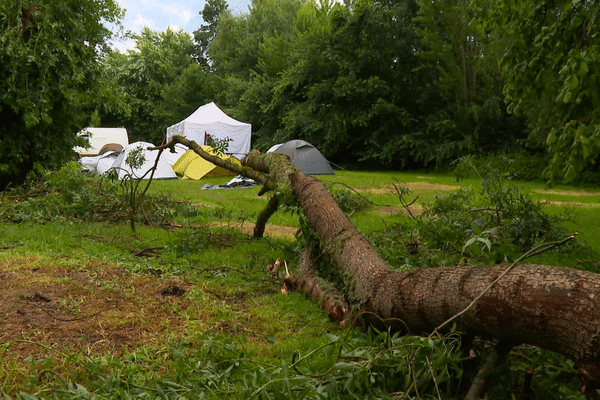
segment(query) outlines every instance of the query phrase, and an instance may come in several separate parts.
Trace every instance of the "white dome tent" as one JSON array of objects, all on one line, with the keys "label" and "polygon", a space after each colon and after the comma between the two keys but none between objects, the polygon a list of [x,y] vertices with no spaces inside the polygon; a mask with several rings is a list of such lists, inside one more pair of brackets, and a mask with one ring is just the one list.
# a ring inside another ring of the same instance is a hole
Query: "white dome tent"
[{"label": "white dome tent", "polygon": [[124,147],[129,144],[128,134],[126,128],[106,128],[88,127],[78,132],[77,136],[83,138],[89,142],[90,148],[76,147],[73,150],[81,156],[94,156],[99,155],[104,145],[111,144],[118,144]]},{"label": "white dome tent", "polygon": [[[116,173],[119,180],[123,180],[129,173],[134,179],[149,179],[151,174],[148,172],[154,165],[159,152],[158,150],[146,150],[150,147],[156,147],[152,144],[147,142],[136,142],[126,146],[119,154],[112,165],[111,170],[115,170]],[[176,179],[177,177],[167,158],[161,156],[155,172],[154,171],[153,179]],[[127,165],[125,161],[130,152],[138,148],[138,147],[142,147],[145,158],[145,162],[137,169],[133,169]]]}]

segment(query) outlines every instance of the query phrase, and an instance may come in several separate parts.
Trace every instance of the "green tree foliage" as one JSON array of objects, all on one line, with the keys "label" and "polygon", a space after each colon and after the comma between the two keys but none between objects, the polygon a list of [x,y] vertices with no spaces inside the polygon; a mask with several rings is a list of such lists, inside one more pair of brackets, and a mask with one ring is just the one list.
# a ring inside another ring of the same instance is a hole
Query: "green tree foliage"
[{"label": "green tree foliage", "polygon": [[572,180],[587,166],[595,162],[600,152],[600,52],[600,3],[592,0],[524,1],[520,2],[480,0],[481,7],[488,11],[486,15],[487,27],[506,46],[501,63],[506,80],[505,93],[511,113],[528,115],[531,128],[530,140],[537,145],[546,147],[553,157],[546,175],[552,179]]},{"label": "green tree foliage", "polygon": [[299,14],[304,10],[314,8],[314,4],[305,0],[263,0],[253,1],[249,14],[243,15],[221,14],[219,33],[211,43],[209,52],[214,70],[222,78],[225,88],[219,100],[235,117],[252,123],[253,131],[254,145],[259,147],[269,145],[273,140],[273,136],[280,124],[277,112],[270,109],[274,88],[282,71],[288,66],[290,53],[295,46],[295,42],[304,28],[299,21]]},{"label": "green tree foliage", "polygon": [[412,21],[417,9],[413,0],[391,2],[357,1],[351,8],[335,5],[327,15],[327,19],[321,28],[309,31],[294,49],[291,66],[284,73],[276,88],[273,106],[280,110],[281,127],[275,136],[279,141],[297,137],[304,138],[317,146],[329,157],[340,162],[355,162],[360,159],[375,160],[378,164],[399,166],[411,159],[411,137],[418,135],[421,120],[435,103],[432,92],[425,87],[423,74],[418,69],[420,62],[414,53],[419,42]]},{"label": "green tree foliage", "polygon": [[76,133],[84,124],[100,98],[107,96],[98,59],[106,50],[111,33],[103,24],[107,22],[117,23],[122,11],[113,0],[66,0],[62,1],[38,0],[33,6],[29,0],[2,1],[0,8],[0,119],[2,123],[2,134],[0,138],[0,191],[10,182],[21,183],[29,170],[58,167],[70,157],[72,148],[76,140]]},{"label": "green tree foliage", "polygon": [[[235,16],[231,15],[221,20],[222,28],[211,45],[210,52],[216,72],[222,76],[227,88],[226,95],[221,100],[232,107],[234,115],[241,119],[251,121],[253,125],[253,134],[256,146],[270,145],[280,124],[278,111],[271,108],[271,104],[275,86],[290,63],[290,56],[299,38],[308,29],[318,29],[324,22],[313,19],[311,13],[315,8],[314,4],[301,0],[264,0],[254,1],[248,15]],[[302,18],[307,18],[303,24]]]},{"label": "green tree foliage", "polygon": [[199,106],[211,100],[215,90],[212,78],[194,59],[195,47],[191,36],[182,30],[175,32],[169,29],[163,32],[156,32],[145,27],[139,35],[135,36],[136,49],[124,54],[113,52],[106,58],[105,65],[126,97],[127,112],[107,113],[101,116],[104,125],[124,126],[128,129],[130,141],[144,140],[157,144],[162,141],[167,127],[192,113]]},{"label": "green tree foliage", "polygon": [[194,32],[194,39],[196,43],[196,51],[199,62],[204,66],[208,66],[210,62],[208,54],[209,45],[217,34],[219,26],[219,19],[222,13],[228,10],[228,5],[225,0],[208,0],[205,5],[203,11],[199,12],[201,16],[207,24],[202,26]]},{"label": "green tree foliage", "polygon": [[318,147],[331,160],[337,162],[356,162],[360,159],[375,161],[380,164],[398,166],[410,160],[415,144],[411,138],[419,134],[421,118],[436,108],[436,90],[426,86],[428,71],[418,71],[419,61],[414,52],[419,43],[412,21],[417,9],[415,1],[357,1],[350,7],[327,1],[316,3],[300,0],[254,1],[249,15],[231,17],[221,20],[221,29],[212,44],[210,53],[216,70],[226,80],[228,96],[224,99],[240,117],[252,122],[256,144],[265,147],[273,143],[296,138],[306,139]]},{"label": "green tree foliage", "polygon": [[426,139],[433,145],[429,148],[434,152],[429,157],[454,159],[468,153],[473,154],[512,150],[517,146],[516,140],[523,136],[523,119],[508,116],[502,100],[502,87],[503,83],[497,61],[499,56],[496,45],[483,29],[479,19],[479,10],[473,5],[471,0],[446,0],[434,1],[418,0],[419,7],[418,18],[419,33],[423,47],[419,53],[428,66],[437,72],[436,85],[444,102],[444,106],[428,118]]}]

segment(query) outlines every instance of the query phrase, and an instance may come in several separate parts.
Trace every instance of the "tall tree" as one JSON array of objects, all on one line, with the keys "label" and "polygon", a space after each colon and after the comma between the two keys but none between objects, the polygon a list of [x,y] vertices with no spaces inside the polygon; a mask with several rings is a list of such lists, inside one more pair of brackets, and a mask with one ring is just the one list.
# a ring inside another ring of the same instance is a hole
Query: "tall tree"
[{"label": "tall tree", "polygon": [[509,2],[480,0],[481,8],[487,10],[486,20],[493,33],[506,47],[501,62],[506,81],[505,94],[511,112],[528,116],[531,128],[530,140],[537,145],[547,147],[553,159],[546,175],[552,179],[572,180],[589,164],[595,163],[600,153],[600,59],[598,53],[600,46],[600,3],[592,0],[553,0]]},{"label": "tall tree", "polygon": [[214,71],[222,78],[226,88],[221,101],[235,117],[252,122],[255,143],[270,143],[279,123],[276,115],[268,110],[273,94],[273,88],[282,72],[289,64],[289,56],[296,45],[295,40],[304,27],[299,20],[299,13],[303,10],[314,8],[314,3],[306,0],[253,0],[249,14],[243,15],[228,15],[220,20],[219,32],[211,44],[209,53],[213,62]]},{"label": "tall tree", "polygon": [[419,54],[438,75],[436,85],[444,102],[443,106],[428,119],[428,138],[433,144],[432,148],[439,158],[453,159],[468,153],[484,153],[509,149],[516,146],[516,140],[524,136],[522,122],[507,115],[502,99],[502,83],[498,59],[499,55],[496,48],[480,22],[479,11],[474,5],[472,0],[443,0],[435,1],[417,0],[419,5],[418,23],[422,46]]},{"label": "tall tree", "polygon": [[90,117],[90,109],[94,109],[96,95],[102,90],[101,67],[98,61],[100,56],[108,50],[107,41],[112,35],[104,24],[108,22],[117,23],[122,13],[114,0],[66,0],[58,2],[49,0],[28,1],[24,0],[2,1],[0,8],[0,118],[3,126],[0,138],[0,191],[10,182],[19,183],[31,169],[58,167],[69,158],[76,140],[76,134]]},{"label": "tall tree", "polygon": [[423,80],[427,72],[417,70],[420,62],[415,53],[419,44],[413,21],[417,8],[414,1],[381,1],[361,0],[348,7],[336,4],[318,26],[302,36],[292,53],[292,61],[277,85],[271,108],[279,110],[281,125],[277,132],[277,140],[303,138],[318,146],[332,161],[356,163],[359,159],[375,160],[378,164],[399,166],[411,159],[411,142],[406,139],[414,136],[419,129],[419,120],[435,106],[435,99]]},{"label": "tall tree", "polygon": [[119,86],[126,95],[126,101],[130,112],[100,114],[104,125],[125,126],[128,130],[131,141],[145,140],[154,143],[161,143],[168,126],[191,114],[197,107],[212,99],[215,86],[209,72],[200,67],[194,57],[194,44],[190,35],[182,30],[175,32],[169,29],[163,32],[156,32],[146,28],[136,37],[136,50],[130,50],[126,55],[115,51],[106,59],[105,65],[116,78]]},{"label": "tall tree", "polygon": [[219,24],[219,19],[222,13],[226,11],[229,7],[225,0],[208,0],[200,14],[203,20],[207,23],[194,32],[194,39],[196,43],[196,51],[197,57],[201,65],[207,68],[210,64],[210,59],[208,53],[208,51],[210,44],[218,32]]}]

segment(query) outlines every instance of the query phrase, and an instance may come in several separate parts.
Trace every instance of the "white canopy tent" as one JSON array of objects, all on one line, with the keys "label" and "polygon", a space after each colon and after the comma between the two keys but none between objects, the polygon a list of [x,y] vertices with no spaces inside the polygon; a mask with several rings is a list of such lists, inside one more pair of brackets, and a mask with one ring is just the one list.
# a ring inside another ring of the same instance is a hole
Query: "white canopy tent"
[{"label": "white canopy tent", "polygon": [[215,139],[221,140],[230,139],[229,145],[227,153],[239,159],[246,155],[250,151],[251,145],[251,124],[238,121],[230,117],[226,114],[213,102],[198,108],[194,113],[182,121],[167,128],[167,141],[171,140],[173,136],[180,135],[201,145],[208,144],[206,141],[206,134]]},{"label": "white canopy tent", "polygon": [[129,144],[128,134],[126,128],[100,128],[88,127],[78,132],[77,136],[82,137],[88,141],[92,147],[88,148],[78,147],[73,148],[75,152],[83,156],[98,155],[103,146],[111,143],[118,144],[124,147]]}]

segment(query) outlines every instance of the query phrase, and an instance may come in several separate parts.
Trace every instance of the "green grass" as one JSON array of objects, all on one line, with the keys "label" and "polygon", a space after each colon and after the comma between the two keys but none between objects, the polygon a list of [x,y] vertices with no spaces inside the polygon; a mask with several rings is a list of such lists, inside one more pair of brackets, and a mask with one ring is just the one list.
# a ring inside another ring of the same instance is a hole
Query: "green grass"
[{"label": "green grass", "polygon": [[[89,222],[63,219],[42,223],[0,223],[0,262],[4,267],[0,274],[34,271],[50,266],[67,270],[90,270],[89,264],[102,269],[97,262],[113,266],[131,279],[176,281],[188,288],[184,301],[187,306],[165,300],[160,312],[180,315],[184,327],[181,331],[171,332],[151,344],[129,347],[118,357],[110,353],[88,354],[74,347],[59,354],[52,351],[25,361],[9,357],[16,341],[0,343],[0,357],[4,370],[0,375],[0,390],[14,397],[18,392],[37,393],[38,397],[76,398],[87,390],[108,398],[145,393],[159,398],[161,391],[194,399],[201,392],[209,398],[243,398],[264,384],[275,392],[278,384],[287,381],[306,388],[331,387],[336,380],[350,386],[361,383],[368,392],[358,396],[373,395],[378,389],[372,385],[384,371],[368,375],[372,365],[346,363],[332,376],[313,381],[289,369],[297,349],[301,357],[316,351],[301,364],[301,370],[313,373],[325,371],[335,362],[340,342],[355,343],[347,350],[366,353],[379,349],[381,357],[388,340],[369,337],[357,329],[345,340],[346,332],[330,322],[317,305],[299,293],[281,294],[281,281],[271,277],[264,266],[279,257],[285,259],[293,272],[295,266],[297,245],[292,238],[268,238],[257,240],[234,228],[238,224],[252,225],[267,202],[268,196],[257,196],[259,188],[224,190],[201,190],[202,185],[224,183],[230,178],[215,178],[201,181],[168,180],[153,182],[149,193],[169,193],[172,197],[192,202],[200,210],[196,216],[176,216],[173,221],[183,227],[168,229],[138,224],[134,235],[125,219],[121,223]],[[342,171],[333,176],[319,176],[323,182],[356,189],[374,205],[370,209],[352,212],[349,218],[365,233],[383,230],[399,222],[408,223],[411,219],[403,212],[397,194],[373,190],[418,182],[408,200],[421,205],[430,201],[442,190],[433,185],[480,187],[477,179],[456,181],[453,175],[424,172],[366,172]],[[573,216],[566,224],[569,230],[579,232],[578,239],[600,254],[600,207],[568,207]],[[596,205],[600,202],[600,190],[589,196],[541,191],[544,186],[536,183],[510,182],[526,188],[535,200]],[[268,222],[273,225],[300,226],[296,215],[280,210]],[[449,369],[450,355],[438,345],[424,343],[434,353],[441,372]],[[106,281],[96,289],[108,296],[125,282]],[[55,279],[55,285],[77,284],[76,277],[62,276]],[[564,205],[548,204],[544,209],[551,213],[562,213]],[[160,248],[154,256],[138,256],[138,251]],[[139,296],[157,296],[156,292],[143,292],[141,287],[133,286],[128,291],[140,290]],[[420,378],[423,385],[434,393],[431,377]],[[574,187],[560,186],[559,190],[579,190]],[[413,348],[403,341],[398,348]],[[52,345],[39,341],[39,348]],[[269,398],[261,391],[256,398]],[[541,258],[544,262],[561,261]],[[403,375],[406,370],[398,370],[397,375]]]}]

